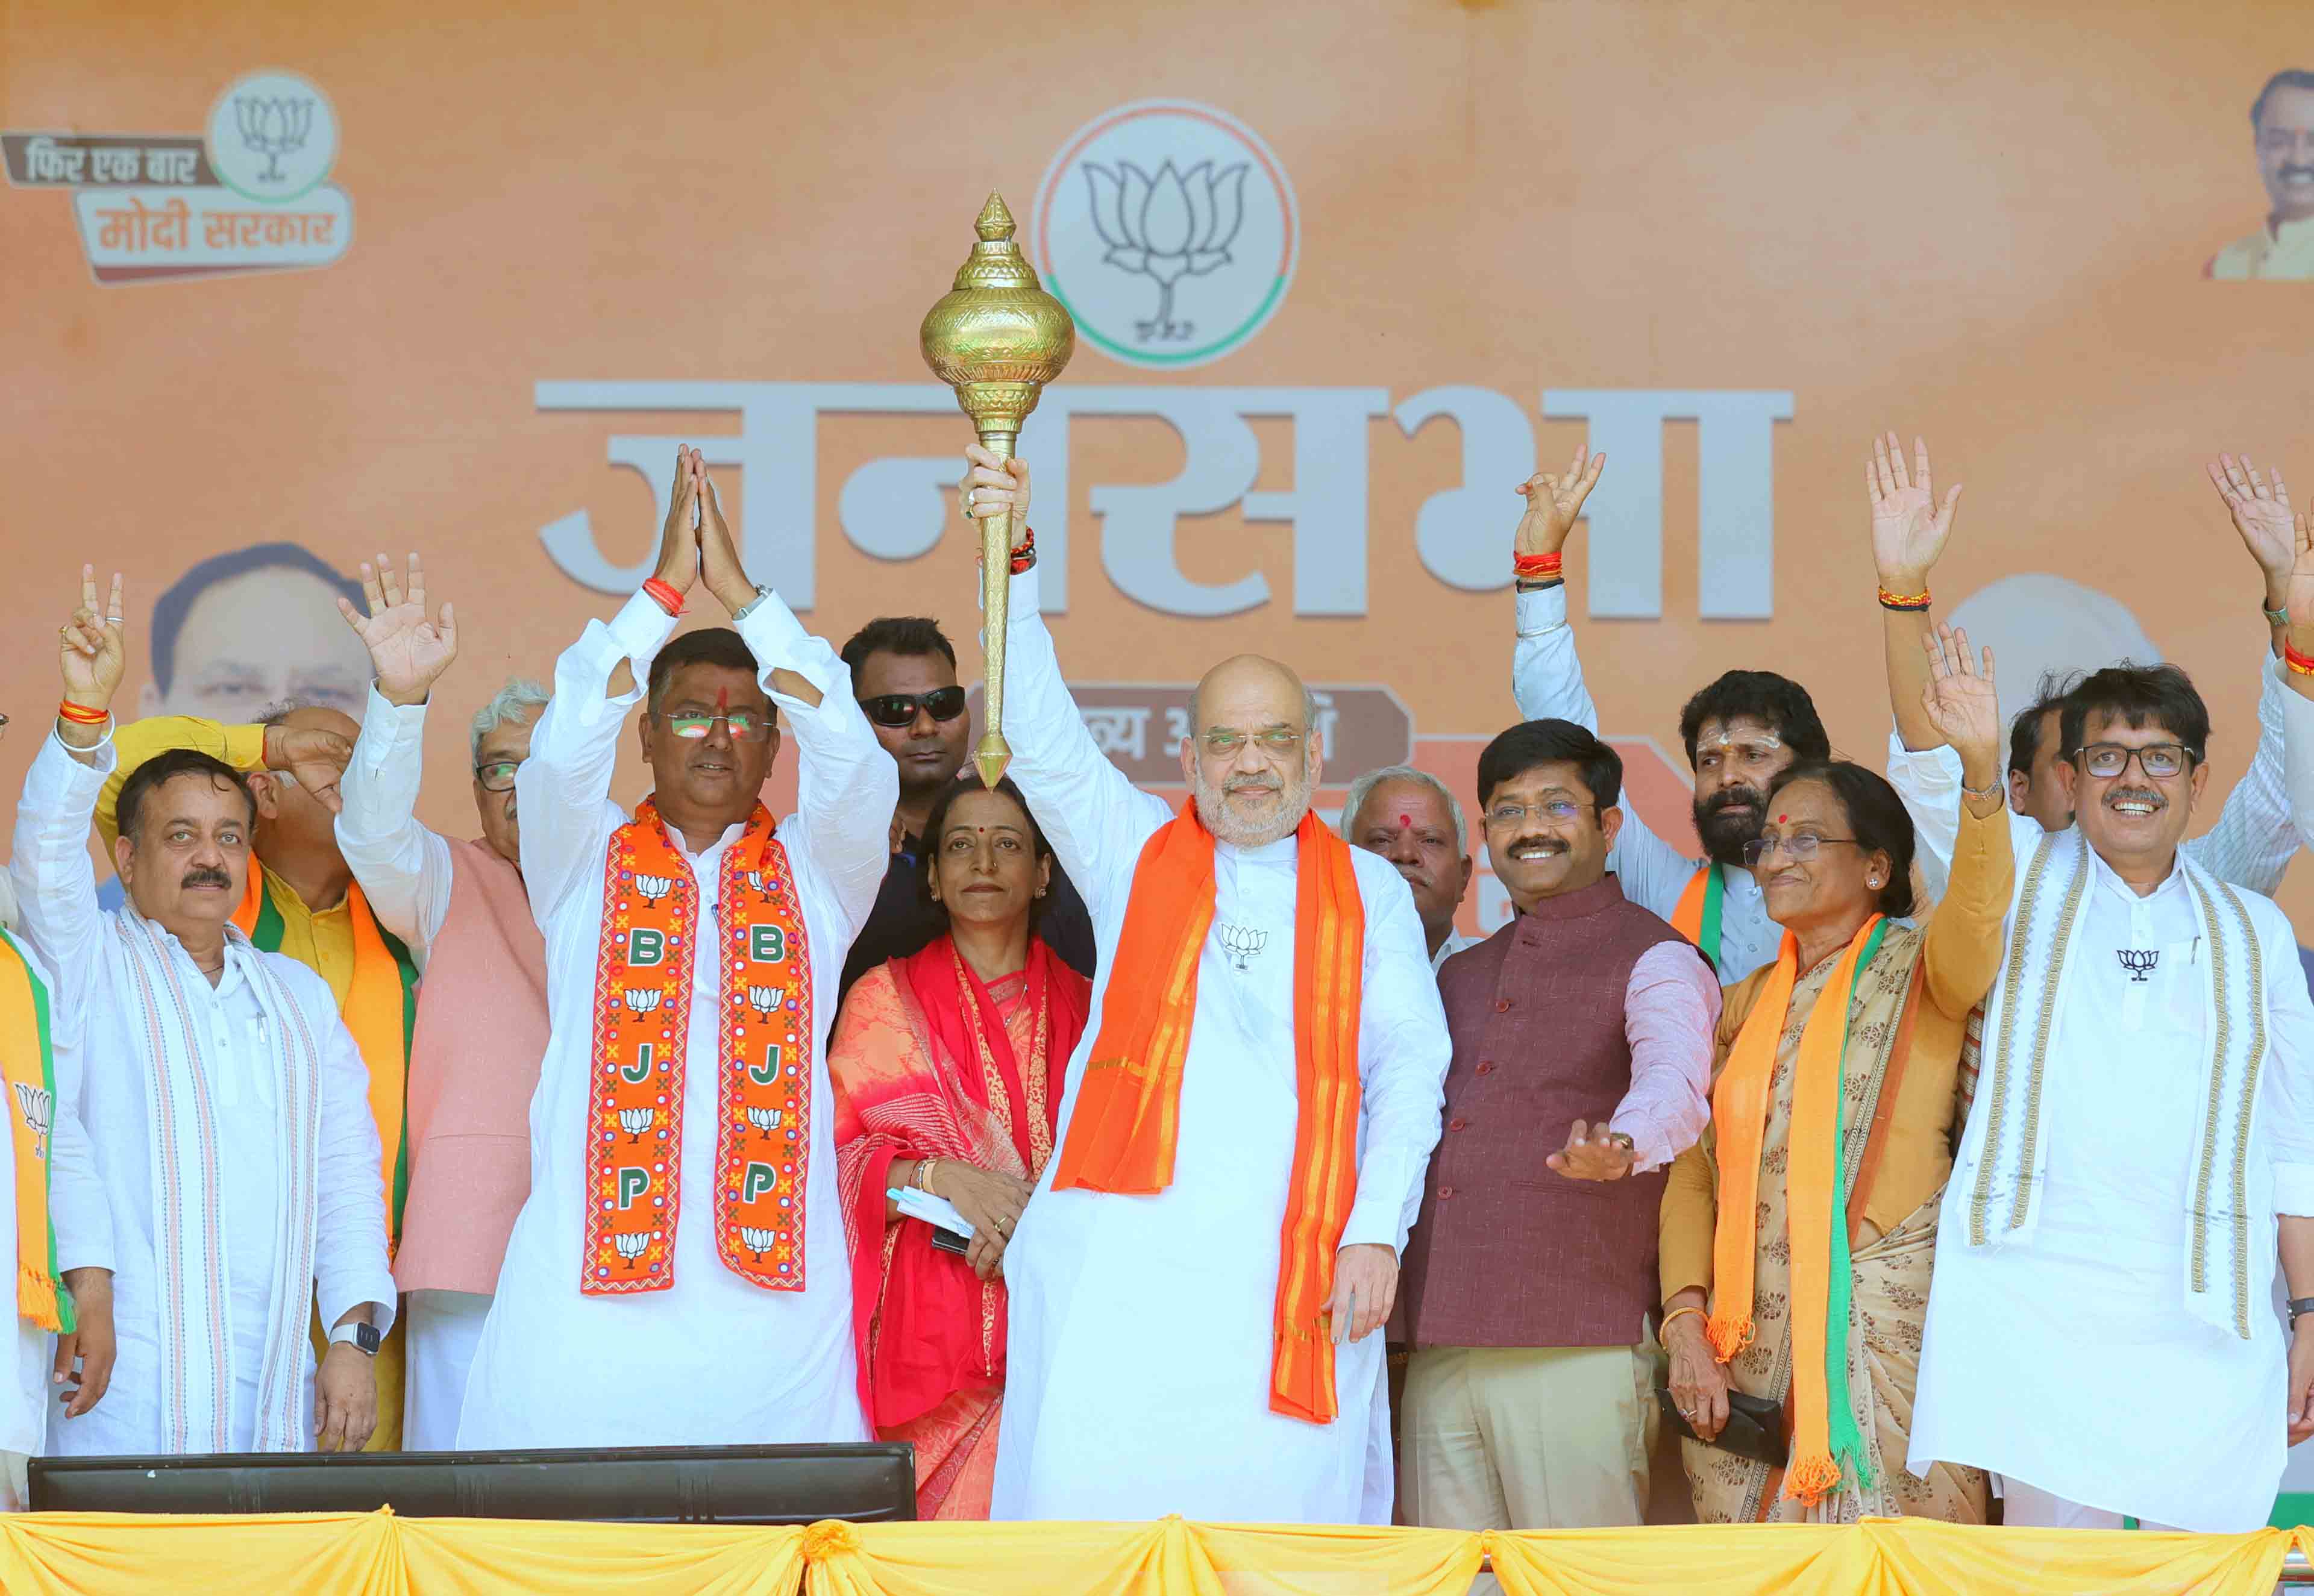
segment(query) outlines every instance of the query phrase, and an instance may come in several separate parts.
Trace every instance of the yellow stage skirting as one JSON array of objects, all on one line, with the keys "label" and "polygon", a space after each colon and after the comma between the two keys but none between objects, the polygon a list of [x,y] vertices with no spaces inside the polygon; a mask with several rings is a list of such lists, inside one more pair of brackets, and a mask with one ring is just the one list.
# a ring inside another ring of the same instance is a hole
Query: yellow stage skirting
[{"label": "yellow stage skirting", "polygon": [[281,1593],[596,1592],[628,1596],[706,1592],[720,1596],[945,1596],[951,1592],[1083,1592],[1108,1596],[1460,1596],[1488,1556],[1510,1596],[1658,1591],[1892,1596],[1898,1592],[2271,1592],[2291,1546],[2314,1551],[2314,1531],[2265,1530],[2232,1537],[1956,1528],[1912,1521],[1875,1521],[1850,1528],[1683,1526],[1631,1530],[1487,1534],[1433,1530],[1218,1526],[1169,1520],[1144,1525],[822,1524],[782,1530],[402,1518],[381,1513],[217,1517],[57,1514],[0,1516],[0,1592],[229,1592],[240,1596]]}]

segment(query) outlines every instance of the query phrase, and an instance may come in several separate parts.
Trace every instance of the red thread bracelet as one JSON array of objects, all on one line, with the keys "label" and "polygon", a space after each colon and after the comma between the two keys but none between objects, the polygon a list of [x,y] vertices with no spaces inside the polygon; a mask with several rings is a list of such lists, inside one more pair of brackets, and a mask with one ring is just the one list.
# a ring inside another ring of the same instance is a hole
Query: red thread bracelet
[{"label": "red thread bracelet", "polygon": [[2304,675],[2314,675],[2314,657],[2309,657],[2285,643],[2283,656],[2287,666],[2292,672]]},{"label": "red thread bracelet", "polygon": [[1563,554],[1557,552],[1535,555],[1514,555],[1514,575],[1520,579],[1538,579],[1562,576]]},{"label": "red thread bracelet", "polygon": [[110,719],[110,710],[94,710],[66,701],[60,702],[57,714],[59,719],[73,724],[92,726],[102,725]]},{"label": "red thread bracelet", "polygon": [[649,597],[671,617],[679,617],[684,608],[684,595],[670,584],[654,576],[642,583],[641,591]]}]

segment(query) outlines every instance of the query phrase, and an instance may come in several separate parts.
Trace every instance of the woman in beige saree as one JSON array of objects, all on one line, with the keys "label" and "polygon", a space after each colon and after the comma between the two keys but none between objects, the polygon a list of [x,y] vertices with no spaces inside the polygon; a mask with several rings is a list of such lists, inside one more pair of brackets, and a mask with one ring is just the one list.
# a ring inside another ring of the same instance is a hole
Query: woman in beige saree
[{"label": "woman in beige saree", "polygon": [[[1797,764],[1771,787],[1763,835],[1749,852],[1771,916],[1787,930],[1779,961],[1727,988],[1719,1027],[1711,1126],[1674,1168],[1661,1212],[1660,1262],[1673,1400],[1699,1437],[1681,1442],[1700,1521],[1837,1521],[1903,1514],[1981,1523],[1988,1490],[1982,1472],[1938,1464],[1925,1479],[1903,1472],[1942,1189],[1952,1165],[1948,1134],[1969,1017],[1995,976],[2014,867],[2000,788],[1999,715],[1987,658],[1976,670],[1963,639],[1930,648],[1935,671],[1924,698],[1930,717],[1962,757],[1965,791],[1948,893],[1922,925],[1897,923],[1912,913],[1912,824],[1881,776],[1845,761]],[[1708,1444],[1727,1422],[1728,1389],[1780,1404],[1790,1463],[1778,1469]]]}]

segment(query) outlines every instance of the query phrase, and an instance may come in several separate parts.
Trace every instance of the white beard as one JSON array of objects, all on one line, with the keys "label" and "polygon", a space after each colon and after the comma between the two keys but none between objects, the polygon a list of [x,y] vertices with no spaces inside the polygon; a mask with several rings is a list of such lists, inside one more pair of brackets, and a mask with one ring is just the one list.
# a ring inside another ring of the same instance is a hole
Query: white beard
[{"label": "white beard", "polygon": [[1216,839],[1243,850],[1267,846],[1294,833],[1310,807],[1310,789],[1305,780],[1283,782],[1281,804],[1275,818],[1256,824],[1236,818],[1227,807],[1223,789],[1209,782],[1199,766],[1192,785],[1199,817]]}]

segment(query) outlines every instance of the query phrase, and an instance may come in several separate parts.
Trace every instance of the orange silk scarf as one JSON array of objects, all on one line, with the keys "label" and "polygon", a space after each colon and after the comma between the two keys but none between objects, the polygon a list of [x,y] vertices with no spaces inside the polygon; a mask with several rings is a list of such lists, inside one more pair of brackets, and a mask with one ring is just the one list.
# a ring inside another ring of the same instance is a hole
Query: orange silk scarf
[{"label": "orange silk scarf", "polygon": [[[1833,1226],[1846,1221],[1839,1204],[1841,1063],[1859,965],[1883,918],[1874,913],[1842,952],[1802,1032],[1795,1066],[1785,1176],[1791,1281],[1791,1380],[1795,1428],[1785,1489],[1801,1501],[1815,1502],[1841,1479],[1833,1450],[1825,1352],[1832,1301]],[[1713,1251],[1713,1309],[1707,1329],[1716,1355],[1724,1363],[1752,1341],[1759,1180],[1774,1067],[1797,978],[1796,938],[1787,931],[1777,960],[1738,1036],[1711,1096],[1720,1179]]]},{"label": "orange silk scarf", "polygon": [[[1311,813],[1299,826],[1294,1014],[1299,1111],[1292,1178],[1281,1233],[1281,1264],[1275,1303],[1271,1410],[1320,1424],[1337,1415],[1332,1342],[1326,1320],[1334,1283],[1335,1253],[1356,1195],[1364,913],[1348,845]],[[1107,990],[1103,1023],[1090,1055],[1055,1173],[1055,1188],[1153,1195],[1171,1184],[1179,1126],[1179,1095],[1197,997],[1199,957],[1215,908],[1214,841],[1190,801],[1142,850]]]},{"label": "orange silk scarf", "polygon": [[596,989],[581,1293],[609,1294],[664,1290],[674,1284],[673,1248],[679,1212],[685,1057],[694,957],[714,957],[720,981],[714,1214],[719,1257],[732,1272],[767,1290],[802,1291],[813,1033],[808,952],[797,888],[768,811],[758,803],[745,832],[722,852],[712,949],[701,946],[697,882],[649,800],[614,833],[606,853],[605,902]]}]

